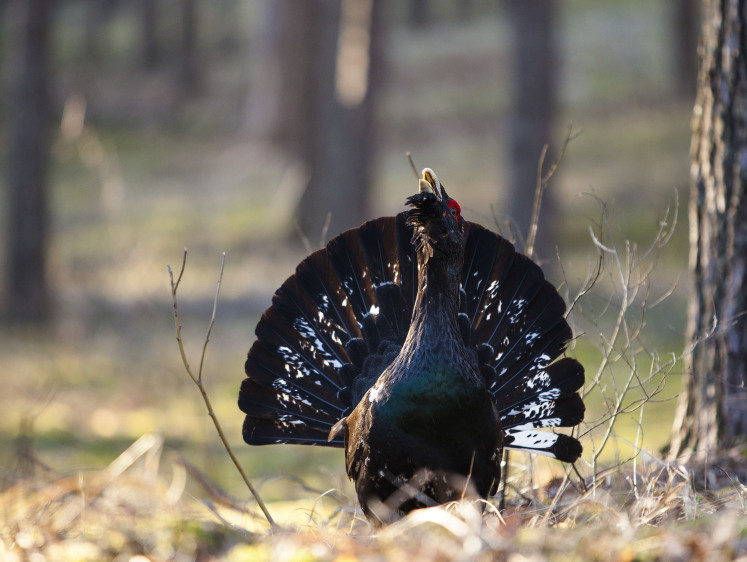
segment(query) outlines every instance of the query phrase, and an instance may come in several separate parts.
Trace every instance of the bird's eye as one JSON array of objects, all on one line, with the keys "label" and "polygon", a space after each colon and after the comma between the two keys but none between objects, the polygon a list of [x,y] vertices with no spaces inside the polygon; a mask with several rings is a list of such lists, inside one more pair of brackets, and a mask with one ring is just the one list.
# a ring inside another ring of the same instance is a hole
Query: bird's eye
[{"label": "bird's eye", "polygon": [[456,200],[452,199],[448,201],[447,205],[451,213],[458,221],[461,217],[461,208]]}]

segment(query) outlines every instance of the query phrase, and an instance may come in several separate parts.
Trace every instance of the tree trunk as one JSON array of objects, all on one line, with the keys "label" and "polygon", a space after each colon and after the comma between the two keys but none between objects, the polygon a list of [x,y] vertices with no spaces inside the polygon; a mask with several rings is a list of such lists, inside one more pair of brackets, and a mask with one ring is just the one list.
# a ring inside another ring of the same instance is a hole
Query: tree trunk
[{"label": "tree trunk", "polygon": [[140,12],[142,36],[143,40],[142,45],[142,62],[145,69],[154,69],[158,63],[159,58],[158,39],[158,4],[157,0],[141,0],[140,7]]},{"label": "tree trunk", "polygon": [[304,93],[300,77],[308,63],[304,60],[306,46],[304,31],[305,12],[297,15],[296,11],[309,9],[309,3],[290,0],[261,0],[258,4],[259,13],[253,25],[251,42],[247,49],[251,57],[249,84],[244,107],[244,128],[256,137],[277,142],[290,148],[297,130]]},{"label": "tree trunk", "polygon": [[315,3],[305,27],[312,32],[310,36],[307,82],[302,91],[306,94],[304,115],[299,124],[300,139],[303,144],[300,152],[308,167],[310,179],[297,210],[297,220],[302,231],[314,242],[322,233],[329,213],[330,218],[328,234],[332,236],[347,228],[357,226],[368,217],[368,193],[372,178],[374,127],[374,105],[380,62],[379,22],[381,0],[323,0]]},{"label": "tree trunk", "polygon": [[181,20],[182,24],[181,49],[181,67],[180,71],[181,83],[185,91],[189,94],[195,93],[198,90],[200,77],[197,56],[197,25],[198,20],[197,9],[197,0],[181,0]]},{"label": "tree trunk", "polygon": [[50,29],[51,2],[47,0],[25,0],[16,4],[20,17],[16,43],[14,84],[9,118],[10,140],[8,170],[9,195],[7,249],[7,312],[11,322],[28,323],[42,323],[50,317],[50,301],[47,281],[46,258],[48,232],[47,175],[49,152],[49,116],[50,110],[48,78],[48,48]]},{"label": "tree trunk", "polygon": [[702,457],[725,449],[747,434],[747,393],[745,389],[745,374],[747,369],[747,208],[743,200],[747,173],[747,63],[744,40],[747,18],[742,2],[706,0],[703,5],[699,74],[691,151],[690,244],[690,267],[693,283],[688,313],[688,339],[693,349],[688,361],[684,391],[680,396],[670,450],[671,455],[695,452]]},{"label": "tree trunk", "polygon": [[[537,181],[537,172],[542,148],[550,142],[556,114],[556,76],[559,60],[555,29],[557,6],[556,0],[507,0],[506,5],[509,13],[514,34],[512,59],[514,64],[511,76],[514,85],[512,109],[512,125],[510,139],[510,156],[508,212],[518,229],[521,240],[525,240],[530,226]],[[542,200],[542,220],[535,245],[535,253],[541,258],[549,259],[555,253],[551,243],[553,238],[554,194],[548,190]],[[551,163],[551,157],[545,160],[545,168]]]},{"label": "tree trunk", "polygon": [[414,29],[421,29],[426,27],[430,22],[429,0],[407,0],[407,22],[408,26]]},{"label": "tree trunk", "polygon": [[458,20],[465,21],[469,20],[472,15],[473,8],[473,4],[472,0],[458,0],[456,3],[456,16]]}]

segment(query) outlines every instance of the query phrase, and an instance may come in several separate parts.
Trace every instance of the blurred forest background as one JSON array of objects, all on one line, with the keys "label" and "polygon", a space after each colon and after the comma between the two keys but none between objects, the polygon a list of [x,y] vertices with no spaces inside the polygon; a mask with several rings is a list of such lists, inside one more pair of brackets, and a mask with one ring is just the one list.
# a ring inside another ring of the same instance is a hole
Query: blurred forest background
[{"label": "blurred forest background", "polygon": [[[236,398],[255,324],[276,289],[311,248],[368,218],[397,213],[416,185],[404,153],[411,151],[417,167],[432,167],[468,218],[509,235],[523,248],[542,146],[549,143],[546,170],[562,145],[569,126],[582,133],[570,143],[549,186],[540,217],[537,251],[551,281],[572,297],[595,266],[599,253],[589,229],[606,244],[646,248],[655,241],[665,209],[679,202],[680,220],[669,243],[648,259],[653,268],[645,297],[659,305],[634,318],[649,349],[677,358],[683,351],[688,287],[686,205],[698,18],[693,0],[442,1],[438,0],[317,2],[216,0],[5,0],[0,2],[1,150],[0,200],[2,285],[0,465],[7,480],[44,466],[63,474],[108,463],[140,435],[152,431],[231,491],[239,489],[238,477],[225,457],[198,395],[184,373],[176,344],[166,264],[178,270],[184,246],[190,250],[180,294],[180,312],[189,359],[197,363],[209,320],[222,251],[227,257],[217,317],[205,366],[206,383],[226,431],[251,477],[287,473],[345,488],[342,452],[299,447],[250,448],[242,443]],[[656,400],[618,422],[606,461],[630,459],[636,444],[654,453],[667,442],[682,371],[674,364]],[[614,267],[603,272],[575,324],[584,335],[573,350],[593,376],[601,362],[607,310],[619,306]],[[589,421],[605,417],[605,392],[591,399]],[[603,201],[610,217],[600,235]]]}]

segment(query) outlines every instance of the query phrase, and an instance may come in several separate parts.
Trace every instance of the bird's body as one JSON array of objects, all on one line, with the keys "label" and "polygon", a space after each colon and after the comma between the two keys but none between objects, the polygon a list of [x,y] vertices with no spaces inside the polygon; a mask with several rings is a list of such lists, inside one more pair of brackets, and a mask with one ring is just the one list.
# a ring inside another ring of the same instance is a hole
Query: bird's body
[{"label": "bird's body", "polygon": [[[346,431],[346,461],[348,473],[355,482],[359,498],[370,498],[362,506],[367,515],[383,520],[416,507],[458,499],[471,485],[484,498],[493,491],[500,471],[501,428],[497,413],[480,374],[476,355],[468,353],[458,326],[459,291],[463,244],[456,244],[453,253],[436,252],[420,269],[416,303],[407,336],[397,356],[378,378],[343,423]],[[454,267],[446,268],[441,261],[449,260]],[[403,484],[411,482],[409,488],[401,489]],[[413,498],[415,490],[424,492]],[[377,503],[385,499],[383,509]]]},{"label": "bird's body", "polygon": [[565,304],[534,263],[517,253],[507,241],[475,224],[465,222],[455,201],[450,199],[430,170],[425,170],[420,193],[407,199],[412,211],[379,219],[344,233],[304,261],[278,291],[256,330],[258,339],[249,354],[238,404],[245,413],[244,438],[249,444],[310,443],[345,447],[347,472],[354,483],[363,512],[375,523],[387,522],[415,508],[447,502],[472,491],[485,498],[494,493],[500,474],[502,446],[534,451],[568,461],[576,460],[582,448],[575,438],[535,429],[575,425],[583,419],[584,406],[576,390],[583,384],[583,367],[571,358],[553,362],[572,335],[563,317]]}]

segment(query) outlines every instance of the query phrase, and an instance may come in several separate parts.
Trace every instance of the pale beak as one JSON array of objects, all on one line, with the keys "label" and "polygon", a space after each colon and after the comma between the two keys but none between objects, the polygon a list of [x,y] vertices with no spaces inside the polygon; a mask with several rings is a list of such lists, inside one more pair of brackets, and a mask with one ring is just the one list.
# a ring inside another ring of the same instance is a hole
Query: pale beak
[{"label": "pale beak", "polygon": [[422,179],[419,179],[419,191],[421,192],[433,193],[440,201],[441,197],[439,187],[440,183],[435,173],[429,168],[424,168],[422,172]]}]

